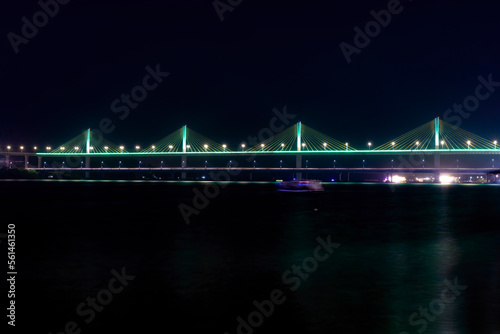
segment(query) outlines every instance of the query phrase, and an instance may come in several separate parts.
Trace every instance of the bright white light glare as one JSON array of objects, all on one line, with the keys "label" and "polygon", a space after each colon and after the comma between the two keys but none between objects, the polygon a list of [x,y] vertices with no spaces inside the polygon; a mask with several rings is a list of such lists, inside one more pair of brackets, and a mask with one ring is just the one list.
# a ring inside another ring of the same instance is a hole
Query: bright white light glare
[{"label": "bright white light glare", "polygon": [[455,178],[449,175],[445,174],[440,174],[439,179],[440,183],[443,184],[450,184],[455,182]]},{"label": "bright white light glare", "polygon": [[392,182],[397,183],[405,183],[406,181],[406,177],[403,177],[398,175],[394,175],[392,178]]}]

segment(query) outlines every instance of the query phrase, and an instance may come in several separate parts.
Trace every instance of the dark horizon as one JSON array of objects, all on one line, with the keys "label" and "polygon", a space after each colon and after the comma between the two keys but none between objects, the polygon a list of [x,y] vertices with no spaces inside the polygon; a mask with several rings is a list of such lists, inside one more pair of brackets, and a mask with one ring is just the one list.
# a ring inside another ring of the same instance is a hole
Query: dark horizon
[{"label": "dark horizon", "polygon": [[[476,93],[476,88],[491,76],[491,82],[500,82],[500,69],[497,61],[499,48],[495,43],[499,30],[496,15],[500,6],[493,1],[431,4],[418,1],[395,1],[320,3],[299,4],[280,2],[246,1],[223,13],[221,20],[211,1],[192,0],[166,3],[129,1],[125,4],[115,1],[59,4],[58,12],[25,44],[18,44],[18,54],[8,37],[10,32],[22,37],[23,16],[33,23],[33,15],[42,9],[38,3],[11,3],[1,19],[4,42],[2,46],[2,120],[0,127],[0,145],[60,145],[87,128],[98,128],[102,119],[109,118],[116,127],[106,138],[117,144],[147,146],[186,124],[194,130],[216,141],[235,146],[268,125],[275,108],[279,110],[286,106],[289,113],[298,116],[290,122],[299,121],[338,140],[360,147],[370,140],[377,146],[438,116],[487,139],[500,138],[500,115],[494,107],[500,103],[500,93],[494,88],[469,115],[446,111]],[[112,103],[138,85],[143,85],[143,78],[158,65],[161,72],[168,72],[137,106],[121,121],[124,111],[115,113],[126,102]],[[339,45],[347,43],[354,47],[355,27],[362,29],[377,16],[381,21],[389,5],[395,13],[368,45],[351,54],[349,64]],[[484,87],[480,92],[483,96],[489,91]]]}]

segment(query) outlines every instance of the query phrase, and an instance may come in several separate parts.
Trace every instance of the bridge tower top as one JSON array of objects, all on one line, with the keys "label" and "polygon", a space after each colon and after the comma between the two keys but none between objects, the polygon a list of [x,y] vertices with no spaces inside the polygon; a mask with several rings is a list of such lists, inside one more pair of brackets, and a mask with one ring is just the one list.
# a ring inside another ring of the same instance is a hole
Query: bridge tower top
[{"label": "bridge tower top", "polygon": [[434,134],[435,140],[435,149],[439,149],[440,141],[440,135],[439,137],[440,129],[440,118],[438,117],[434,119],[434,128],[435,136]]},{"label": "bridge tower top", "polygon": [[182,152],[186,152],[187,150],[187,125],[184,125],[182,128]]},{"label": "bridge tower top", "polygon": [[296,135],[297,139],[297,151],[301,151],[301,137],[302,127],[302,123],[299,121],[297,124],[297,131]]},{"label": "bridge tower top", "polygon": [[90,128],[87,129],[86,140],[86,153],[90,153]]}]

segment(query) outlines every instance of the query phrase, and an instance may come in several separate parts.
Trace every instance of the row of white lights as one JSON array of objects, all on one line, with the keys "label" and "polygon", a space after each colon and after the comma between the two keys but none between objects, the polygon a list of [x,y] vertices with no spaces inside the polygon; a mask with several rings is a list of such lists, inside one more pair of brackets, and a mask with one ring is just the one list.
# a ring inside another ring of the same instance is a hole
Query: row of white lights
[{"label": "row of white lights", "polygon": [[[469,139],[467,142],[468,148],[470,148],[471,142]],[[420,141],[416,141],[414,145],[418,146],[420,145]],[[119,150],[123,151],[125,147],[123,146],[119,146]],[[51,146],[47,146],[45,150],[51,150]],[[496,150],[497,140],[493,141]],[[371,148],[372,144],[371,142],[368,142],[368,147]],[[243,149],[247,146],[245,144],[241,144],[242,149]],[[110,148],[108,146],[103,146],[106,151]],[[223,144],[222,146],[224,150],[226,149],[227,145]],[[323,143],[325,150],[328,144],[327,145],[326,141],[325,143]],[[10,150],[12,148],[9,144],[6,149]],[[396,143],[392,142],[391,144],[393,149]],[[209,147],[206,143],[204,146],[205,150]],[[173,145],[169,145],[168,147],[169,149],[173,149]],[[20,151],[24,150],[24,146],[20,146]],[[73,150],[79,150],[79,147],[75,146]],[[135,146],[135,149],[138,150],[140,149],[140,146]],[[444,146],[445,142],[441,140],[441,145]],[[280,147],[284,148],[285,144],[283,142]],[[262,149],[266,146],[263,144],[260,145]],[[345,143],[346,147],[346,151],[348,148],[348,143]],[[304,147],[307,145],[304,143],[302,143],[302,147]],[[61,150],[65,150],[65,147],[60,147]],[[156,147],[153,145],[151,148],[154,150]],[[34,150],[37,150],[37,146],[34,146]],[[189,149],[190,145],[185,146]],[[93,147],[90,147],[90,150],[93,150]]]}]

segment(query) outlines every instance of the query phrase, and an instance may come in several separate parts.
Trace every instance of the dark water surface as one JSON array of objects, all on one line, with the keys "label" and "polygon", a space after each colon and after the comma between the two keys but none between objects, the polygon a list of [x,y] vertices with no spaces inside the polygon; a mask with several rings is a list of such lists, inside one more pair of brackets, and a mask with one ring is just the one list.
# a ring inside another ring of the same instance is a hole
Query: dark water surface
[{"label": "dark water surface", "polygon": [[[61,333],[69,321],[69,333],[180,333],[426,333],[500,333],[500,185],[447,185],[327,184],[323,193],[285,193],[275,191],[272,183],[229,184],[186,224],[178,208],[179,203],[192,204],[194,188],[201,190],[208,183],[115,181],[111,182],[46,180],[42,181],[1,181],[2,233],[6,233],[8,223],[16,223],[17,280],[16,289],[16,331],[27,333]],[[111,270],[121,271],[133,277],[122,290]],[[332,254],[319,247],[318,238],[338,244]],[[87,304],[97,297],[96,312]],[[249,324],[239,328],[238,316]],[[254,300],[263,305],[260,314]],[[266,302],[271,296],[281,303]],[[451,289],[454,279],[459,286]],[[0,247],[7,253],[4,241]]]}]

